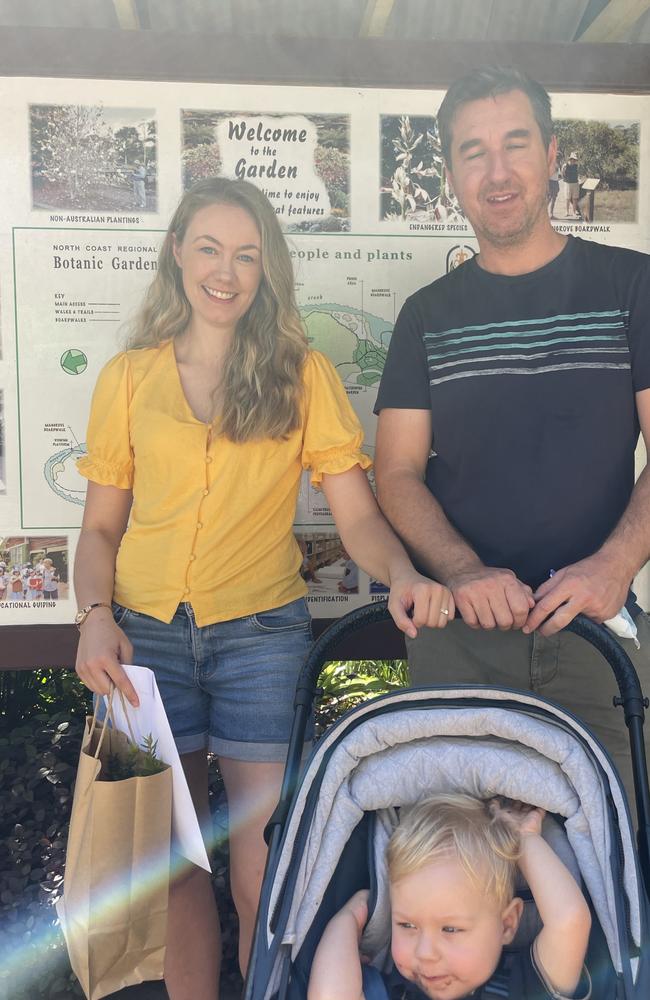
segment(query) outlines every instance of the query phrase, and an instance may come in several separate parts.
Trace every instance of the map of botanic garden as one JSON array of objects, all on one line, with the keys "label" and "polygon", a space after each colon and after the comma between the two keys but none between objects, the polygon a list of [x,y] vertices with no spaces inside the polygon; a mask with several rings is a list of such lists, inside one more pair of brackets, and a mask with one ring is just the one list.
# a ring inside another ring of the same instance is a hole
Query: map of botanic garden
[{"label": "map of botanic garden", "polygon": [[335,365],[343,384],[376,388],[382,375],[388,344],[392,331],[392,323],[360,310],[336,304],[324,304],[316,306],[303,306],[300,310],[310,341],[311,346],[325,353]]}]

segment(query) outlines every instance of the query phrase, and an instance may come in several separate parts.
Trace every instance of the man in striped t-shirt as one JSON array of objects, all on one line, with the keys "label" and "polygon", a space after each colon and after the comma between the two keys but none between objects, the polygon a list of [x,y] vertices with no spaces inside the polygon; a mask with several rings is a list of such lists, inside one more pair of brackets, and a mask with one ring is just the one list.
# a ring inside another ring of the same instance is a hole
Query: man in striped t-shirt
[{"label": "man in striped t-shirt", "polygon": [[482,682],[535,690],[572,708],[596,731],[614,756],[629,789],[632,779],[623,715],[611,709],[612,684],[600,655],[575,635],[557,633],[581,611],[598,622],[612,618],[625,604],[637,623],[641,650],[622,640],[650,691],[650,623],[630,590],[631,581],[650,556],[650,475],[647,468],[634,486],[634,454],[639,431],[650,441],[650,258],[643,254],[560,235],[550,224],[547,207],[548,180],[556,165],[549,96],[540,85],[512,69],[476,70],[450,87],[438,114],[441,143],[453,189],[478,239],[480,254],[408,298],[397,320],[378,397],[377,478],[379,503],[423,570],[450,588],[449,612],[462,616],[443,631],[422,629],[408,647],[413,683]]}]

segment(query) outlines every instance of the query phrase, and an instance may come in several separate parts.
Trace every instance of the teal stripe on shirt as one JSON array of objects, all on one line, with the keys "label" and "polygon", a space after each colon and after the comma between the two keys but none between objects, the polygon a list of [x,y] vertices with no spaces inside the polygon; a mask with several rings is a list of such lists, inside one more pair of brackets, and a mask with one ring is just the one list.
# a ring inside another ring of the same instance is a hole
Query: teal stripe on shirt
[{"label": "teal stripe on shirt", "polygon": [[629,315],[628,311],[615,310],[611,311],[568,314],[560,314],[548,317],[541,317],[523,320],[513,320],[479,325],[475,325],[459,328],[453,328],[435,333],[425,333],[424,336],[444,336],[448,334],[452,334],[491,329],[521,327],[530,325],[582,319],[610,318],[618,317],[624,321]]},{"label": "teal stripe on shirt", "polygon": [[486,375],[528,375],[532,376],[549,372],[572,371],[588,369],[607,370],[621,370],[629,373],[630,369],[629,363],[619,364],[606,363],[600,364],[582,363],[552,365],[530,369],[522,368],[478,369],[467,372],[457,372],[438,378],[432,378],[428,381],[431,386],[440,384],[448,381]]},{"label": "teal stripe on shirt", "polygon": [[[501,360],[506,361],[522,360],[527,361],[543,358],[561,356],[592,355],[596,353],[600,355],[607,354],[629,355],[628,348],[612,348],[602,347],[594,349],[589,348],[581,349],[559,349],[528,354],[506,354],[488,355],[479,360],[484,363],[493,362]],[[435,365],[436,372],[446,368],[456,367],[461,365],[476,364],[477,358],[461,359],[460,358]]]},{"label": "teal stripe on shirt", "polygon": [[[456,357],[472,353],[484,352],[490,345],[483,343],[481,345],[459,349],[453,352],[446,352],[434,354],[427,352],[427,358],[430,362],[439,359],[448,358],[452,355]],[[566,345],[566,338],[555,338],[550,340],[536,341],[528,343],[512,343],[509,346],[515,349],[522,349],[549,346],[555,344],[564,344],[570,352],[572,349]],[[612,342],[626,338],[614,337],[611,335],[605,335],[601,336],[592,336],[581,338],[576,342],[582,344],[586,342],[594,343],[594,347],[590,350],[597,353],[600,349],[595,342]],[[576,345],[573,351],[580,350]],[[454,341],[454,343],[462,343],[462,341]],[[627,346],[621,349],[627,350]]]}]

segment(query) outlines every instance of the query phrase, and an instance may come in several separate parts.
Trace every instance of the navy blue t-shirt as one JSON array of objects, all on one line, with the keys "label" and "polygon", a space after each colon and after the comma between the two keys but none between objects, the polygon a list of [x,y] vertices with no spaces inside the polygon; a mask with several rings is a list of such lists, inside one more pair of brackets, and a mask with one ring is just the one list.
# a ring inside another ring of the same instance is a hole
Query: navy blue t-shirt
[{"label": "navy blue t-shirt", "polygon": [[[503,953],[497,967],[489,980],[469,995],[475,1000],[550,1000],[561,995],[549,990],[536,970],[529,949],[525,948]],[[402,977],[395,967],[386,975],[371,966],[362,966],[362,987],[365,1000],[426,1000],[427,995],[415,985]],[[573,994],[576,1000],[588,1000],[592,993],[590,975],[584,967],[579,984]]]},{"label": "navy blue t-shirt", "polygon": [[472,259],[410,297],[401,309],[392,338],[375,408],[431,409],[434,457],[428,463],[425,481],[449,520],[487,565],[509,568],[534,589],[554,571],[590,555],[600,547],[620,519],[634,485],[634,454],[639,432],[634,393],[650,387],[650,258],[642,253],[569,237],[560,255],[539,270],[515,277],[487,273]]}]

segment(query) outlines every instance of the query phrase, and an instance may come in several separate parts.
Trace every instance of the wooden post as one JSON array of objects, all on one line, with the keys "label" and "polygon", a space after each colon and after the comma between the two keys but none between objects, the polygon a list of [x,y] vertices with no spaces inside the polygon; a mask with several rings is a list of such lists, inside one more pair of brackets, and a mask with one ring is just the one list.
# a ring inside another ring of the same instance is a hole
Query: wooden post
[{"label": "wooden post", "polygon": [[583,193],[586,193],[586,205],[582,213],[585,221],[590,222],[594,222],[594,211],[595,191],[600,182],[600,178],[586,178],[581,185],[581,197],[579,201],[583,199]]}]

